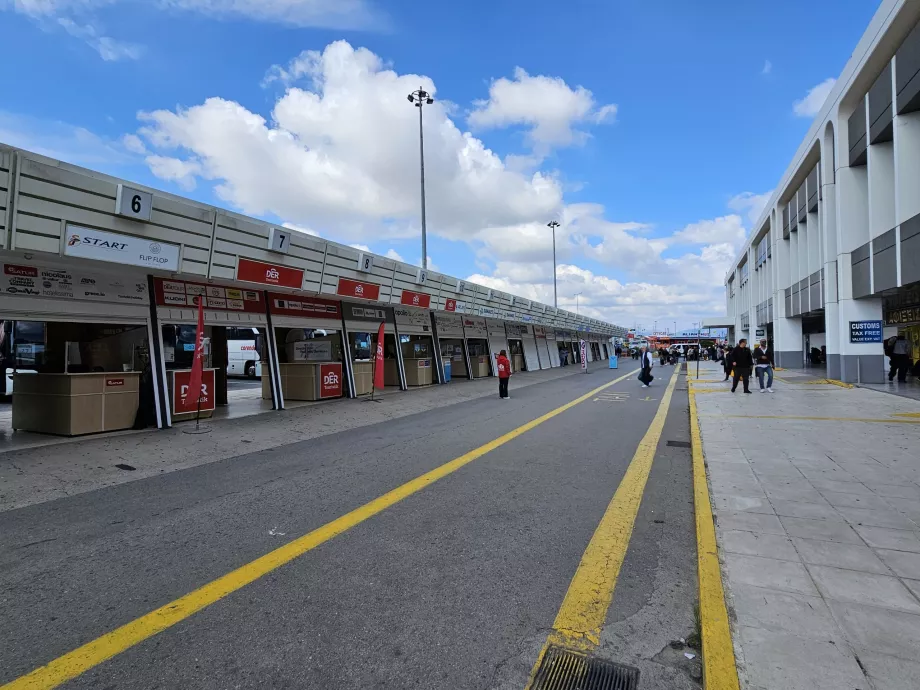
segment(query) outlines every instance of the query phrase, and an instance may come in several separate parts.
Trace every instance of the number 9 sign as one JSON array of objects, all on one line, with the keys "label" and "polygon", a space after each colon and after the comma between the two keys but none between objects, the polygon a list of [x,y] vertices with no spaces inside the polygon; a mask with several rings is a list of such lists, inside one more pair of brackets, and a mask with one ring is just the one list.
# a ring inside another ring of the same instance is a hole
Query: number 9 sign
[{"label": "number 9 sign", "polygon": [[118,215],[137,220],[146,221],[150,220],[152,208],[152,194],[144,191],[132,188],[119,184],[117,188],[115,207],[115,211]]}]

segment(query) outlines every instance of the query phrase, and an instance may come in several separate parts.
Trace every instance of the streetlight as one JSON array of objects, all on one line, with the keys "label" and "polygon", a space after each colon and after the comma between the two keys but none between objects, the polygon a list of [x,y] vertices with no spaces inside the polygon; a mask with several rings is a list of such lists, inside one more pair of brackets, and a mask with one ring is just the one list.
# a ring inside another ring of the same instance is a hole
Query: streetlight
[{"label": "streetlight", "polygon": [[554,275],[554,307],[558,308],[557,288],[556,269],[556,254],[555,231],[560,225],[559,221],[554,220],[546,225],[552,229],[553,241],[553,253]]},{"label": "streetlight", "polygon": [[423,105],[430,105],[434,102],[431,94],[420,87],[418,90],[414,91],[407,96],[408,100],[418,108],[419,114],[420,156],[421,188],[421,213],[422,235],[422,268],[427,270],[427,249],[426,226],[425,184],[424,167],[423,114],[422,116]]},{"label": "streetlight", "polygon": [[576,316],[578,315],[579,311],[579,302],[578,297],[583,293],[581,292],[577,292],[579,293],[575,293],[576,301]]}]

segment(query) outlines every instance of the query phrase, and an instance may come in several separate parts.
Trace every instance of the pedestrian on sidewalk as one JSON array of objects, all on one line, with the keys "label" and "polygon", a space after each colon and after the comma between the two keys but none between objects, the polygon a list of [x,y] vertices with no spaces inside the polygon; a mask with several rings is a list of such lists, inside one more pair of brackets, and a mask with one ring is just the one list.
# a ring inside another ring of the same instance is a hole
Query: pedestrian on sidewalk
[{"label": "pedestrian on sidewalk", "polygon": [[908,371],[911,365],[910,356],[910,345],[903,334],[899,334],[893,345],[891,352],[891,367],[889,373],[889,381],[893,380],[896,373],[899,382],[906,383]]},{"label": "pedestrian on sidewalk", "polygon": [[505,350],[501,350],[496,360],[499,382],[499,394],[501,399],[509,399],[508,389],[509,379],[511,375],[511,364],[508,358]]},{"label": "pedestrian on sidewalk", "polygon": [[727,346],[723,349],[722,358],[722,363],[725,376],[723,382],[729,380],[732,369],[731,356],[732,349]]},{"label": "pedestrian on sidewalk", "polygon": [[747,339],[741,339],[737,347],[732,351],[730,359],[734,374],[731,392],[735,393],[739,380],[743,381],[743,392],[747,394],[752,393],[749,389],[750,378],[754,362],[752,354],[747,345]]},{"label": "pedestrian on sidewalk", "polygon": [[652,358],[651,354],[646,347],[641,348],[640,361],[641,372],[638,378],[645,388],[648,388],[654,377],[651,373],[652,365]]},{"label": "pedestrian on sidewalk", "polygon": [[[773,393],[772,387],[773,381],[773,355],[772,350],[768,348],[767,341],[764,337],[754,351],[753,356],[755,364],[755,370],[759,383],[761,394],[766,392]],[[767,376],[767,382],[765,388],[764,381]]]}]

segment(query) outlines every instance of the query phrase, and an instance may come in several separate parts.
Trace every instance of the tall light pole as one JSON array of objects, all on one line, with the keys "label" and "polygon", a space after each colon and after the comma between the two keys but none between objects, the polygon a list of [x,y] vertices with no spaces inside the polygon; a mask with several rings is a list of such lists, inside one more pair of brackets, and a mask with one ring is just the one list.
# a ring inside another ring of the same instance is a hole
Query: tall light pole
[{"label": "tall light pole", "polygon": [[557,283],[556,272],[557,274],[556,261],[556,252],[555,231],[560,225],[560,222],[554,220],[547,224],[547,226],[552,229],[553,245],[554,289],[554,307],[558,309]]},{"label": "tall light pole", "polygon": [[576,317],[579,313],[579,301],[578,299],[582,292],[577,292],[579,293],[575,293],[576,301]]},{"label": "tall light pole", "polygon": [[423,115],[423,105],[430,105],[434,102],[429,92],[425,91],[421,87],[407,96],[408,100],[418,108],[419,116],[420,154],[421,192],[421,214],[422,248],[422,268],[427,270],[427,250],[425,184],[424,163]]}]

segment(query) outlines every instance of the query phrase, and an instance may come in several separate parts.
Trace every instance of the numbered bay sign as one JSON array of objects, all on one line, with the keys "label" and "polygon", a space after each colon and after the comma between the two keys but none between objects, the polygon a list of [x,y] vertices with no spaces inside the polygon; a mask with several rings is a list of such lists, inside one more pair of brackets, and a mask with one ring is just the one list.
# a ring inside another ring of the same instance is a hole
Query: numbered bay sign
[{"label": "numbered bay sign", "polygon": [[115,208],[116,214],[137,220],[149,221],[151,217],[152,205],[152,194],[144,191],[135,189],[122,184],[117,185]]}]

